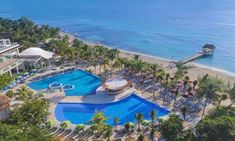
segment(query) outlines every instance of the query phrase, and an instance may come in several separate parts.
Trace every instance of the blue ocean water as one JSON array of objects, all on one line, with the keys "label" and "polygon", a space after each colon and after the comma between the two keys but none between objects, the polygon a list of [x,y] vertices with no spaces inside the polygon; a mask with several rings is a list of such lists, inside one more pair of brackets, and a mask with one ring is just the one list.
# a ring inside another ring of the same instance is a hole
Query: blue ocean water
[{"label": "blue ocean water", "polygon": [[66,0],[39,0],[35,1],[31,0],[1,0],[0,9],[0,17],[4,17],[14,19],[24,16],[28,17],[40,24],[47,24],[60,27],[64,31],[70,32],[83,39],[94,42],[101,43],[125,50],[138,52],[170,59],[179,60],[200,51],[202,46],[206,43],[210,43],[216,45],[216,51],[214,57],[204,58],[195,62],[198,63],[225,70],[235,73],[235,0]]},{"label": "blue ocean water", "polygon": [[55,115],[57,120],[61,122],[68,120],[72,123],[75,124],[87,124],[92,118],[95,112],[103,112],[104,114],[107,118],[106,123],[111,124],[109,125],[114,125],[113,121],[114,117],[118,117],[119,119],[119,124],[122,125],[128,122],[136,122],[135,115],[135,114],[139,113],[143,113],[144,119],[149,120],[151,119],[150,114],[151,111],[153,110],[157,111],[157,117],[165,116],[165,115],[169,114],[170,111],[158,105],[152,103],[133,94],[133,95],[130,96],[124,99],[117,102],[105,104],[98,104],[76,103],[58,103],[55,110]]},{"label": "blue ocean water", "polygon": [[67,72],[62,74],[56,75],[43,79],[29,83],[28,86],[35,90],[39,90],[48,89],[48,86],[51,84],[56,83],[60,83],[64,86],[65,85],[73,85],[74,87],[74,89],[70,90],[66,90],[64,91],[66,96],[82,96],[95,93],[96,88],[100,86],[101,85],[101,81],[100,78],[82,70],[74,70],[76,71]]}]

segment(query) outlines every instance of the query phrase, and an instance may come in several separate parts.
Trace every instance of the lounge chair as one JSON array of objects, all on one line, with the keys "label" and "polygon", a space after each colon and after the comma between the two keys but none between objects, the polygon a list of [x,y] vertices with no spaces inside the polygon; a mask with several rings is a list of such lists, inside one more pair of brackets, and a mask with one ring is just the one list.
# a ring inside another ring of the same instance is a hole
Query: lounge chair
[{"label": "lounge chair", "polygon": [[118,139],[114,139],[111,141],[122,141],[122,138],[116,138]]}]

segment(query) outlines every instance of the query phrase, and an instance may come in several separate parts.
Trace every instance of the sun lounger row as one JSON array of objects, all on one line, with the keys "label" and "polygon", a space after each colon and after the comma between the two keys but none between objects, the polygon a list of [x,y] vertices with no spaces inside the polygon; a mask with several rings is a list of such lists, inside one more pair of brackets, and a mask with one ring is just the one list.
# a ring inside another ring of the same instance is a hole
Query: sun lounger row
[{"label": "sun lounger row", "polygon": [[45,75],[36,77],[31,80],[31,81],[35,81],[40,80],[44,78],[46,78],[59,74],[61,74],[75,70],[77,68],[67,68],[69,69],[64,69],[66,70],[52,72]]}]

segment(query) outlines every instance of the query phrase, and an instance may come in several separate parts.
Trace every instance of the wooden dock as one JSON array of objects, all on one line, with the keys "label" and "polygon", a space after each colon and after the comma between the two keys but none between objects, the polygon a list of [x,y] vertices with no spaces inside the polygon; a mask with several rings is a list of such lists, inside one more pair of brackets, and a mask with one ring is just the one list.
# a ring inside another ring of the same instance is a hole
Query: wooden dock
[{"label": "wooden dock", "polygon": [[202,47],[202,51],[201,51],[196,54],[192,56],[179,61],[177,62],[180,62],[184,64],[185,64],[200,58],[204,56],[208,56],[213,55],[216,47],[214,45],[210,44],[206,44]]},{"label": "wooden dock", "polygon": [[205,54],[202,52],[200,52],[192,56],[179,61],[180,62],[184,64],[188,63],[195,60],[200,58],[204,56]]}]

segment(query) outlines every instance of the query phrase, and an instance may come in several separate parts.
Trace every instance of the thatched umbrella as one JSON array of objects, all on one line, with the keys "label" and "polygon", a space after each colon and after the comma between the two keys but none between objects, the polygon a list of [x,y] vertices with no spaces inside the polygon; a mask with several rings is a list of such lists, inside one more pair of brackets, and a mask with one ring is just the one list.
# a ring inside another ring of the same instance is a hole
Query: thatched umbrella
[{"label": "thatched umbrella", "polygon": [[10,101],[11,101],[9,97],[5,95],[1,95],[0,93],[0,112],[6,110],[10,108]]}]

